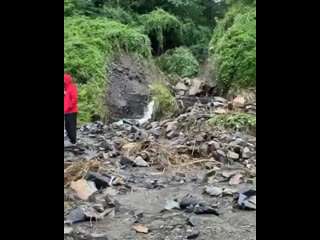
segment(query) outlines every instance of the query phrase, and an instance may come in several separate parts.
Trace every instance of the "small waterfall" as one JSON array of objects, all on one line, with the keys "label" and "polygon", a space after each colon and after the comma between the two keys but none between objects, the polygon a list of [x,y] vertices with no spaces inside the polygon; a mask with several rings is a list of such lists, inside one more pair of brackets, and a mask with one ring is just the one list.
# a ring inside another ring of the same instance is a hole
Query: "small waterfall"
[{"label": "small waterfall", "polygon": [[154,105],[154,101],[151,101],[148,105],[146,112],[145,111],[144,116],[143,118],[138,120],[140,124],[142,124],[146,122],[152,118],[153,109]]}]

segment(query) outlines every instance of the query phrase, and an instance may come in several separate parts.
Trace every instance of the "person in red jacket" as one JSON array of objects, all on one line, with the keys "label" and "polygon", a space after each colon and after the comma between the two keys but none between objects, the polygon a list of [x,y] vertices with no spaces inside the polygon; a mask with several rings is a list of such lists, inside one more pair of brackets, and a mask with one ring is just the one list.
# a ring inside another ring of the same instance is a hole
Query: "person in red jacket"
[{"label": "person in red jacket", "polygon": [[77,90],[76,86],[72,83],[72,79],[70,75],[68,74],[64,74],[64,113],[65,127],[68,137],[73,145],[75,145],[77,141],[77,116],[78,110],[77,103],[78,99]]}]

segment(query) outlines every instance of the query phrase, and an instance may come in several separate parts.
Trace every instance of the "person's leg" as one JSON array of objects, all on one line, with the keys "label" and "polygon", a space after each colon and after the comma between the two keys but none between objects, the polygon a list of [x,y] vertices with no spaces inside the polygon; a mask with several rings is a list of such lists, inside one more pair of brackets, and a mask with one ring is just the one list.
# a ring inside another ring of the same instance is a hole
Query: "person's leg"
[{"label": "person's leg", "polygon": [[70,141],[72,144],[76,144],[77,140],[77,113],[71,113],[69,117],[69,137]]},{"label": "person's leg", "polygon": [[76,113],[73,113],[69,114],[65,114],[65,124],[67,135],[71,143],[74,144],[76,143],[76,135],[77,121],[76,119],[77,115]]}]

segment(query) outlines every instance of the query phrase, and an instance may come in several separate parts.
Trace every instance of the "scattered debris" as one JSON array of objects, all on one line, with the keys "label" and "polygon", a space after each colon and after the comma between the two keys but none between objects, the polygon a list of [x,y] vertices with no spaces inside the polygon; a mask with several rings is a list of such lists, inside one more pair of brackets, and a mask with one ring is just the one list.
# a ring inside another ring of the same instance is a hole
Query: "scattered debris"
[{"label": "scattered debris", "polygon": [[[110,125],[104,125],[101,121],[82,126],[79,130],[79,143],[74,147],[65,149],[64,172],[64,197],[65,235],[70,238],[79,234],[79,239],[107,240],[105,229],[95,229],[95,221],[108,221],[108,230],[112,231],[113,222],[108,220],[121,220],[127,230],[133,227],[136,232],[145,234],[151,232],[152,238],[157,239],[164,239],[164,235],[159,236],[156,234],[172,234],[171,239],[195,239],[201,236],[198,227],[203,226],[203,218],[196,215],[209,214],[204,218],[219,220],[212,215],[219,216],[221,211],[225,214],[233,214],[226,211],[230,205],[230,197],[237,194],[236,203],[238,208],[246,210],[256,210],[256,196],[255,191],[240,191],[227,188],[227,184],[239,189],[240,185],[255,185],[256,173],[256,137],[244,133],[226,129],[218,126],[210,127],[206,123],[214,114],[224,114],[230,111],[246,111],[255,112],[255,105],[247,105],[243,99],[237,98],[230,102],[226,99],[219,97],[208,97],[205,92],[208,86],[201,80],[186,79],[176,85],[176,91],[180,94],[181,104],[180,115],[160,122],[132,120],[123,119]],[[162,205],[168,196],[167,190],[179,193],[170,195],[174,200],[167,200],[164,206]],[[143,205],[153,204],[163,211],[154,211]],[[131,203],[131,196],[142,194],[146,200],[134,199]],[[180,190],[191,193],[182,197]],[[152,225],[155,221],[159,225],[159,230]],[[139,223],[148,225],[152,232],[146,227],[142,225],[134,225]],[[187,224],[180,224],[183,216],[183,222],[187,217]],[[201,195],[201,190],[210,196]],[[119,199],[125,199],[122,206]],[[205,234],[201,228],[201,235]]]},{"label": "scattered debris", "polygon": [[239,192],[238,200],[237,202],[239,207],[244,210],[256,210],[256,191],[254,190],[249,190],[247,191]]}]

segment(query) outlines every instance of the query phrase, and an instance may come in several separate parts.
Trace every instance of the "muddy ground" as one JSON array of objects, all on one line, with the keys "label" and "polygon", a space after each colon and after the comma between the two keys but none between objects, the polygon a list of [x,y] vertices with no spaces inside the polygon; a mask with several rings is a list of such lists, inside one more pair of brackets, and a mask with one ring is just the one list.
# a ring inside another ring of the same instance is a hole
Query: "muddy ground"
[{"label": "muddy ground", "polygon": [[[189,237],[195,236],[194,239],[205,240],[213,239],[222,240],[244,240],[256,239],[256,211],[241,210],[235,205],[234,196],[211,197],[204,193],[204,187],[209,186],[224,187],[237,190],[256,188],[255,182],[247,183],[231,186],[225,181],[218,180],[204,181],[204,175],[215,166],[219,167],[216,173],[231,169],[219,163],[205,166],[171,167],[164,171],[159,171],[158,166],[142,167],[136,167],[120,165],[121,155],[115,157],[107,157],[108,167],[121,166],[117,169],[120,175],[125,176],[127,184],[127,188],[116,186],[107,188],[108,192],[112,188],[112,199],[120,204],[119,208],[100,221],[88,221],[72,224],[73,233],[65,236],[65,240],[80,239],[99,239],[118,240],[131,239],[140,240],[144,239],[169,240],[193,239]],[[168,200],[179,200],[187,195],[191,195],[206,202],[211,206],[215,206],[219,213],[219,217],[213,214],[203,215],[197,215],[179,210],[163,210]],[[80,133],[81,144],[86,146],[83,151],[65,150],[65,163],[81,161],[92,158],[97,154],[96,148],[99,144],[96,137],[84,136]],[[139,233],[133,227],[138,225],[142,225],[150,230],[147,234]],[[114,138],[113,133],[108,133],[105,138]],[[193,227],[189,222],[190,216],[195,223]],[[100,234],[107,234],[103,238]],[[164,143],[172,140],[163,140]],[[137,217],[139,213],[144,215]],[[71,226],[65,223],[65,227]],[[95,237],[90,237],[92,233]]]},{"label": "muddy ground", "polygon": [[[107,232],[108,239],[112,240],[129,239],[155,239],[160,240],[165,239],[172,240],[187,239],[187,236],[196,232],[201,232],[197,239],[210,240],[208,239],[231,240],[245,240],[256,239],[256,212],[240,210],[233,208],[233,197],[216,198],[212,198],[203,194],[203,184],[198,184],[194,181],[203,177],[205,171],[188,171],[186,181],[182,183],[172,180],[173,173],[168,173],[158,176],[159,182],[164,182],[167,186],[161,189],[155,189],[151,190],[139,185],[133,187],[133,191],[124,195],[118,195],[116,198],[121,204],[120,212],[114,217],[105,219],[93,228],[100,232]],[[220,216],[210,215],[198,216],[176,210],[165,212],[161,212],[166,204],[166,200],[180,199],[188,194],[190,194],[207,202],[219,206]],[[145,214],[139,223],[150,229],[150,234],[142,234],[138,233],[132,228],[135,224],[134,212],[142,212]],[[154,179],[153,173],[158,173],[151,168],[147,169],[132,169],[135,175]],[[189,216],[194,216],[198,223],[195,227],[191,227],[188,223]],[[223,186],[224,184],[217,185]]]}]

